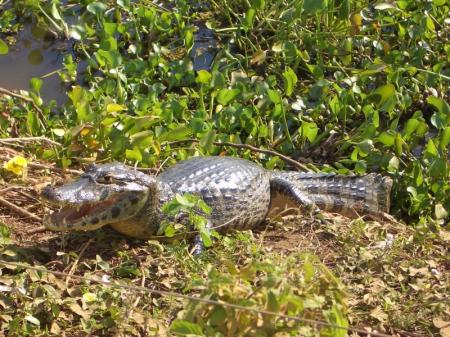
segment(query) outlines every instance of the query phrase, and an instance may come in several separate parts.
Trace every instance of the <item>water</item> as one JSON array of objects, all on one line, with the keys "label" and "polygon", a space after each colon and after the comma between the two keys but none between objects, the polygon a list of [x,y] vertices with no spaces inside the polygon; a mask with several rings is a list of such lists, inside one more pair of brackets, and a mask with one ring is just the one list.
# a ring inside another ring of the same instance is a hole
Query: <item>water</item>
[{"label": "water", "polygon": [[42,77],[55,71],[61,68],[64,54],[67,53],[66,49],[67,41],[55,40],[51,33],[31,24],[27,24],[17,35],[17,43],[9,48],[9,53],[5,55],[0,55],[0,87],[12,90],[29,90],[29,81],[33,77],[42,78],[43,82],[41,90],[41,96],[45,103],[55,100],[59,104],[64,103],[67,99],[66,90],[57,73],[47,77],[43,78]]}]

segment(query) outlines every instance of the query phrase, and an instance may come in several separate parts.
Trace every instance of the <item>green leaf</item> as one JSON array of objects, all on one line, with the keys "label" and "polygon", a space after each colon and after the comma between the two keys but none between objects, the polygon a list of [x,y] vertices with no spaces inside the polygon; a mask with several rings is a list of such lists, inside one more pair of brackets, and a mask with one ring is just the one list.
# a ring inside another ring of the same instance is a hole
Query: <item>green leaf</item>
[{"label": "green leaf", "polygon": [[303,8],[304,8],[305,13],[312,14],[316,14],[316,13],[326,9],[328,6],[328,0],[304,0]]},{"label": "green leaf", "polygon": [[271,290],[269,290],[267,294],[267,301],[266,310],[277,313],[280,309],[280,304],[275,293]]},{"label": "green leaf", "polygon": [[420,121],[414,118],[410,118],[406,123],[404,130],[404,133],[406,137],[408,137],[413,134],[414,131],[418,128],[421,123]]},{"label": "green leaf", "polygon": [[91,2],[91,3],[87,5],[86,10],[95,15],[100,15],[104,13],[106,11],[107,7],[103,2]]},{"label": "green leaf", "polygon": [[169,238],[174,236],[176,234],[176,230],[173,224],[169,223],[164,229],[164,235]]},{"label": "green leaf", "polygon": [[386,84],[386,85],[380,87],[376,89],[369,95],[369,99],[370,99],[376,103],[378,107],[382,106],[389,99],[395,96],[395,89],[394,85],[390,84]]},{"label": "green leaf", "polygon": [[39,93],[41,89],[43,82],[43,80],[39,78],[33,77],[30,81],[30,87],[35,93]]},{"label": "green leaf", "polygon": [[251,29],[253,26],[253,24],[256,12],[255,9],[251,8],[249,8],[246,13],[245,16],[245,26],[247,29]]},{"label": "green leaf", "polygon": [[257,10],[261,10],[264,9],[266,3],[265,0],[251,0],[251,7]]},{"label": "green leaf", "polygon": [[122,105],[115,103],[111,103],[107,105],[106,109],[108,113],[117,112],[122,111],[127,109],[128,108],[124,105]]},{"label": "green leaf", "polygon": [[211,73],[206,70],[202,70],[204,69],[200,70],[199,70],[197,75],[196,82],[198,83],[205,84],[209,84],[211,79]]},{"label": "green leaf", "polygon": [[440,142],[440,147],[442,151],[446,151],[447,147],[450,142],[450,126],[447,126],[442,132]]},{"label": "green leaf", "polygon": [[300,129],[300,133],[302,136],[307,138],[311,143],[315,140],[319,130],[316,123],[314,122],[302,122],[301,128]]},{"label": "green leaf", "polygon": [[189,196],[188,194],[182,195],[177,193],[175,196],[176,201],[181,205],[186,207],[189,208],[193,208],[195,205],[195,201],[190,200]]},{"label": "green leaf", "polygon": [[56,20],[63,21],[62,17],[61,16],[55,3],[52,4],[51,13],[52,15]]},{"label": "green leaf", "polygon": [[213,130],[209,130],[200,140],[199,145],[207,151],[209,152],[212,151],[215,138],[216,134],[216,131],[212,129]]},{"label": "green leaf", "polygon": [[140,162],[142,161],[142,154],[139,148],[136,147],[132,149],[126,149],[125,154],[126,158],[131,161],[135,161]]},{"label": "green leaf", "polygon": [[192,132],[191,129],[185,126],[181,126],[176,128],[165,132],[159,136],[158,140],[162,142],[165,141],[177,141],[187,139],[191,136]]},{"label": "green leaf", "polygon": [[391,134],[393,133],[386,132],[382,132],[378,137],[377,140],[385,145],[389,147],[393,146],[395,141],[395,135]]},{"label": "green leaf", "polygon": [[2,40],[0,38],[0,55],[6,55],[8,53],[9,49],[8,45]]},{"label": "green leaf", "polygon": [[188,51],[193,47],[194,41],[194,35],[191,29],[185,31],[184,38],[186,50]]},{"label": "green leaf", "polygon": [[275,90],[269,89],[267,92],[270,100],[275,104],[281,104],[282,102],[282,98],[279,92]]},{"label": "green leaf", "polygon": [[287,96],[291,96],[294,90],[296,84],[298,80],[296,73],[289,67],[287,67],[283,74],[284,82],[284,87],[285,93]]},{"label": "green leaf", "polygon": [[69,30],[69,36],[74,39],[79,41],[83,38],[86,33],[86,29],[83,26],[79,25],[73,25]]},{"label": "green leaf", "polygon": [[225,105],[229,104],[232,101],[240,94],[240,89],[234,88],[236,89],[224,89],[220,90],[218,96],[217,95],[217,100],[220,104]]},{"label": "green leaf", "polygon": [[200,232],[200,236],[203,244],[205,247],[211,247],[213,243],[209,231],[205,230],[201,230]]},{"label": "green leaf", "polygon": [[119,51],[115,50],[106,51],[106,50],[99,49],[95,54],[96,58],[100,65],[105,66],[103,65],[107,65],[111,68],[115,68],[122,64],[122,57]]},{"label": "green leaf", "polygon": [[440,98],[433,96],[431,96],[427,98],[427,103],[435,107],[438,111],[433,114],[431,118],[431,122],[436,128],[441,129],[449,125],[450,123],[450,105],[445,101]]},{"label": "green leaf", "polygon": [[198,325],[184,320],[179,319],[175,319],[170,326],[170,331],[176,334],[185,335],[190,335],[188,334],[202,336],[203,334],[202,328]]}]

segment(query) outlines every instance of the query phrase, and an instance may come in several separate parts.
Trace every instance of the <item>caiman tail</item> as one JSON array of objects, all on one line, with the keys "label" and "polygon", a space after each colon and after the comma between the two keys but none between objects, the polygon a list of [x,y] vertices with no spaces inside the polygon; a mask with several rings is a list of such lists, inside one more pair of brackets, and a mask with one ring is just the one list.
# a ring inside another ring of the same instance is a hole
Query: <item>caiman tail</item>
[{"label": "caiman tail", "polygon": [[[389,212],[390,204],[390,194],[392,186],[392,179],[375,174],[371,174],[363,176],[348,176],[324,173],[273,172],[271,177],[272,207],[298,206],[299,204],[307,206],[316,206],[324,210],[338,213],[353,217],[363,214],[368,214],[377,217]],[[285,197],[284,201],[281,197]]]}]

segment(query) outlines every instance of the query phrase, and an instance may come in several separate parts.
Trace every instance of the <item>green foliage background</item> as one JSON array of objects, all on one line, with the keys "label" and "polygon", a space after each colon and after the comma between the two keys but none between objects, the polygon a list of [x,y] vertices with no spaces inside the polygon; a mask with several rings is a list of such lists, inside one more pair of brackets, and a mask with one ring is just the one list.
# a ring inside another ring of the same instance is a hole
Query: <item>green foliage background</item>
[{"label": "green foliage background", "polygon": [[[406,235],[393,244],[400,247],[388,254],[383,251],[376,256],[362,248],[367,241],[384,239],[384,228],[369,237],[370,231],[362,223],[358,235],[338,234],[347,257],[336,267],[345,275],[361,268],[361,283],[385,291],[391,302],[376,298],[376,292],[366,293],[377,306],[370,314],[381,322],[388,320],[400,329],[415,328],[416,297],[397,290],[399,279],[419,278],[413,289],[423,296],[422,324],[431,330],[429,317],[443,308],[429,303],[426,285],[442,281],[425,266],[425,257],[435,246],[431,240],[418,250],[411,240],[435,239],[448,220],[450,210],[449,175],[450,109],[449,105],[450,59],[448,4],[446,0],[419,1],[411,0],[373,2],[354,0],[211,0],[199,9],[186,0],[170,1],[159,7],[148,1],[96,1],[20,0],[0,5],[0,55],[8,53],[17,32],[29,21],[69,42],[62,68],[57,72],[67,88],[68,102],[63,105],[43,101],[40,95],[42,79],[31,78],[28,96],[34,104],[6,95],[0,97],[0,137],[44,136],[59,142],[62,146],[27,145],[26,151],[40,159],[57,162],[61,167],[76,166],[87,162],[117,160],[148,167],[172,163],[193,155],[236,155],[258,161],[267,168],[288,169],[280,158],[213,145],[217,142],[243,143],[280,152],[305,163],[310,169],[351,173],[379,172],[394,177],[393,215],[415,227],[414,235]],[[206,262],[185,261],[187,246],[163,247],[151,242],[143,249],[148,258],[144,273],[126,252],[118,251],[118,265],[112,267],[98,256],[88,265],[121,278],[144,277],[162,287],[170,286],[179,291],[196,290],[204,296],[282,311],[288,314],[305,314],[344,326],[348,324],[344,316],[346,305],[341,285],[321,263],[308,256],[283,257],[265,255],[244,235],[237,239],[224,238],[216,256],[208,257],[215,265],[206,269]],[[121,299],[119,292],[81,285],[82,295],[66,299],[57,294],[68,290],[54,280],[29,271],[13,274],[14,285],[32,288],[39,303],[25,302],[18,312],[11,313],[10,330],[20,335],[34,335],[40,325],[56,329],[51,323],[57,321],[64,328],[81,329],[70,317],[66,320],[58,316],[62,307],[81,317],[83,331],[105,331],[119,325],[125,335],[139,335],[144,313],[136,314],[130,324],[123,321],[134,300]],[[318,331],[303,325],[289,325],[287,321],[226,311],[214,306],[195,306],[192,302],[172,325],[173,333],[230,332],[221,320],[233,323],[236,330],[254,322],[253,332],[279,330],[314,335]],[[217,45],[210,51],[216,55],[210,70],[194,71],[191,54],[197,31],[202,24],[214,31]],[[147,296],[146,301],[154,303],[152,317],[172,318],[179,305]],[[149,258],[159,259],[162,254],[174,268],[170,273]],[[323,328],[319,333],[329,336],[342,336],[346,331]],[[70,253],[63,256],[65,266],[71,265],[77,256]],[[1,238],[9,243],[9,231],[0,224]],[[371,269],[384,276],[382,281],[365,273]],[[5,256],[21,260],[10,249]],[[404,260],[404,251],[415,259]],[[437,269],[438,257],[429,266]],[[15,302],[14,294],[7,301]],[[77,303],[85,305],[83,312]]]}]

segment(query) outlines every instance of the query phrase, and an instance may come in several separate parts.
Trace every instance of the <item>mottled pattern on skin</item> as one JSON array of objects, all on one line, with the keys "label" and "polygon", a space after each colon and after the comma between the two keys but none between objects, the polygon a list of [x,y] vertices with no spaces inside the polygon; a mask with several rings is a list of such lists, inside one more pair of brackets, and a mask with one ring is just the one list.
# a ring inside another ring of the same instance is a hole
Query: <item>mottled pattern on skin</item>
[{"label": "mottled pattern on skin", "polygon": [[121,233],[134,237],[145,239],[155,235],[165,215],[161,211],[162,206],[177,194],[189,193],[201,196],[212,209],[212,213],[209,217],[209,225],[214,227],[221,226],[220,230],[253,228],[264,220],[271,208],[289,206],[319,208],[352,216],[366,214],[377,216],[389,211],[390,193],[392,182],[390,178],[372,174],[364,176],[346,176],[323,173],[306,173],[282,171],[269,171],[254,163],[243,159],[228,157],[196,157],[179,163],[167,169],[157,177],[149,176],[120,164],[109,164],[92,167],[76,181],[58,188],[48,187],[42,194],[49,201],[66,206],[45,219],[45,225],[51,230],[92,230],[108,224]]}]

